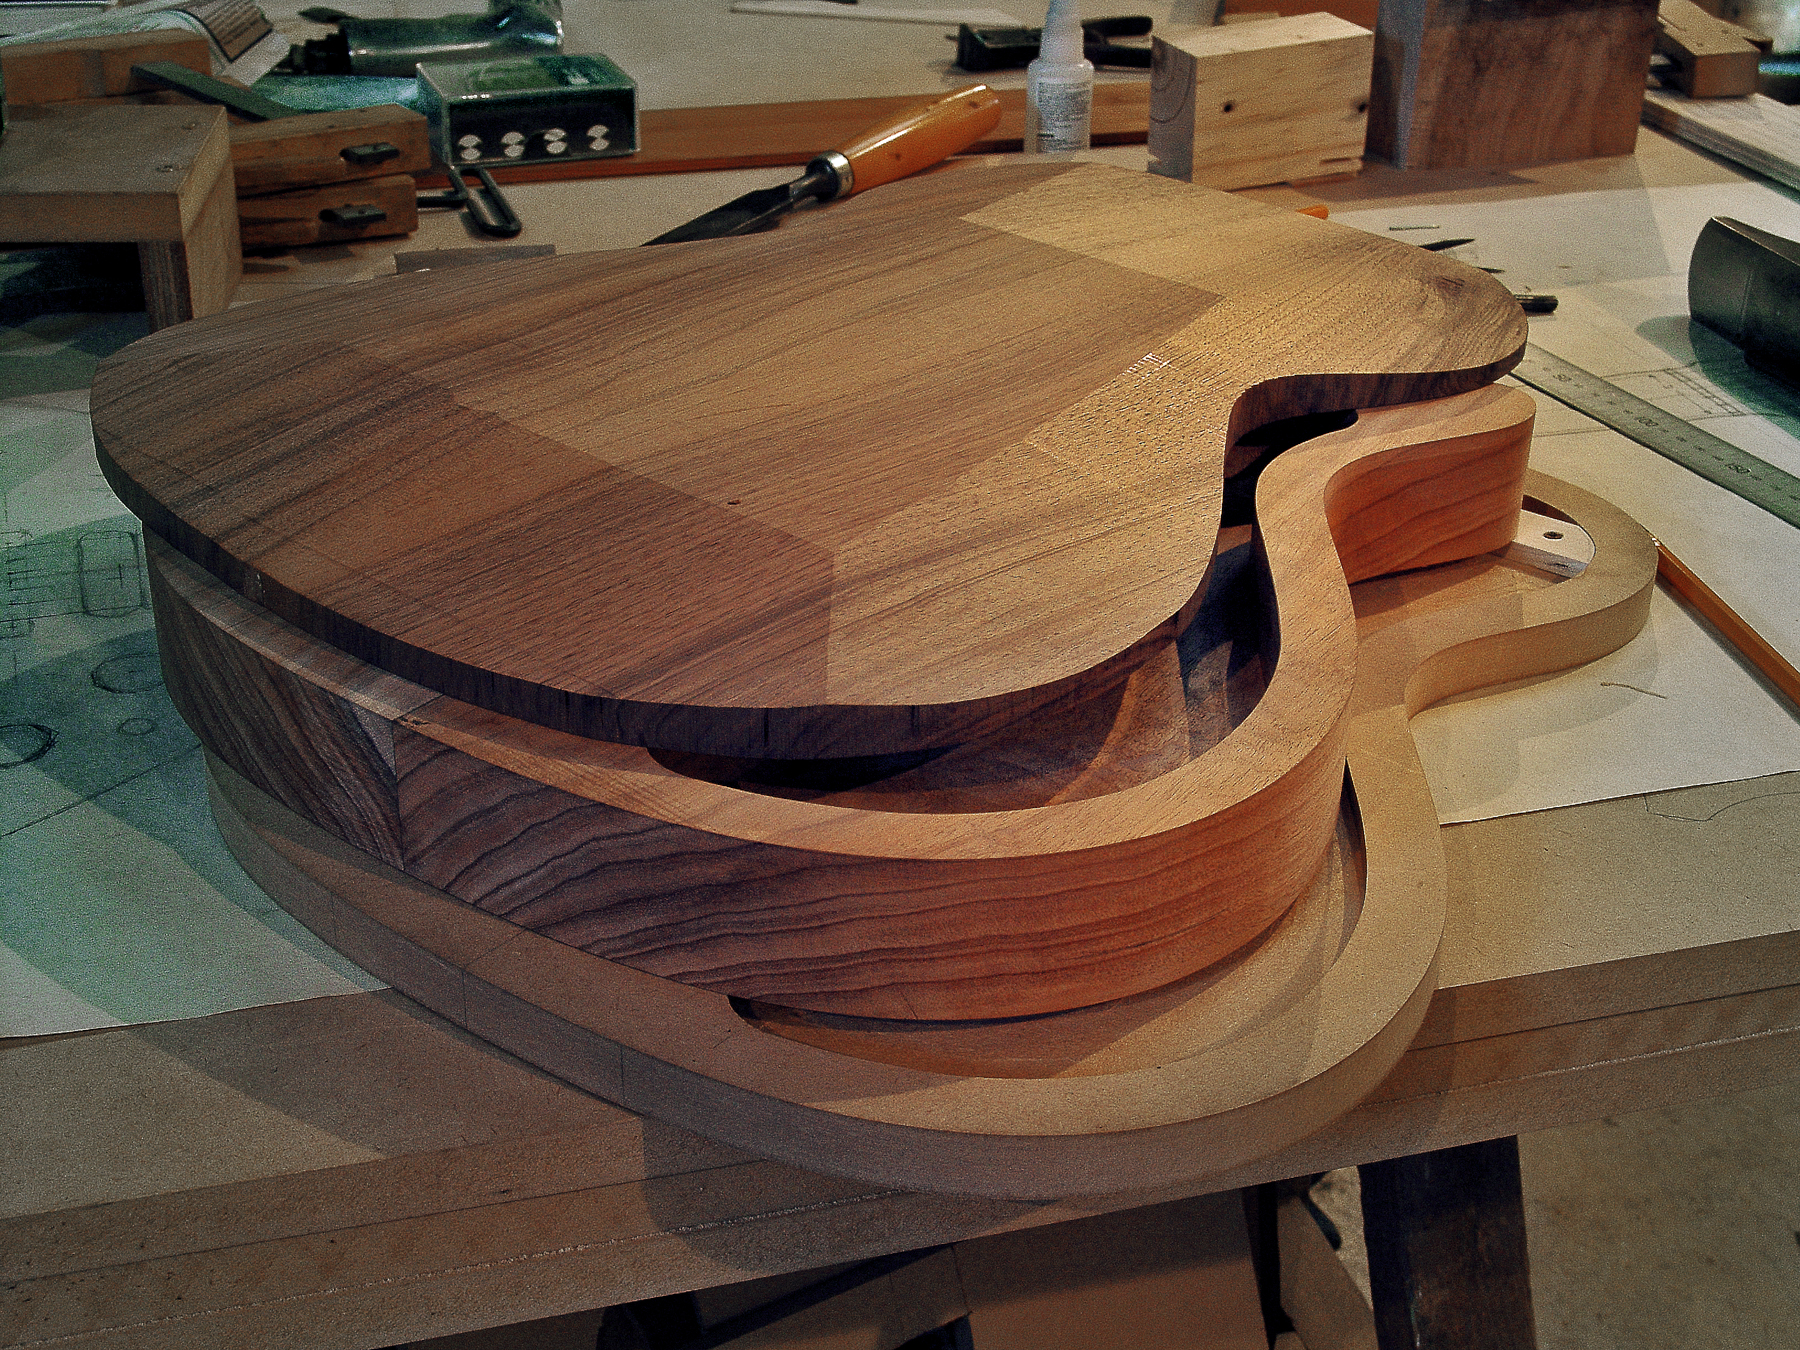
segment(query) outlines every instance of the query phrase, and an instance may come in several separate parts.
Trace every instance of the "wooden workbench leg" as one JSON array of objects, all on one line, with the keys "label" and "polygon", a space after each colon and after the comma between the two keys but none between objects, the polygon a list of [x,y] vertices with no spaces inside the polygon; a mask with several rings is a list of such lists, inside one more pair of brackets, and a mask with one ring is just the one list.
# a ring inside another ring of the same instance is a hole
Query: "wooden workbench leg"
[{"label": "wooden workbench leg", "polygon": [[1507,1138],[1361,1166],[1362,1203],[1379,1350],[1536,1350],[1516,1137]]},{"label": "wooden workbench leg", "polygon": [[228,160],[217,182],[179,240],[139,241],[138,250],[150,330],[226,310],[242,273],[240,234],[234,185]]}]

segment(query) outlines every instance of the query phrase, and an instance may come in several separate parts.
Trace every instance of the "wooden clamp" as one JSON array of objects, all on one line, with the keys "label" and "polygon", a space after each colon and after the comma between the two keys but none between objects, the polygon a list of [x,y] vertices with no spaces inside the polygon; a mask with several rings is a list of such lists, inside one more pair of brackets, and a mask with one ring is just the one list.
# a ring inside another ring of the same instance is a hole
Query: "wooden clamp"
[{"label": "wooden clamp", "polygon": [[370,108],[303,114],[269,121],[236,125],[231,128],[231,155],[239,198],[300,188],[426,172],[431,162],[426,118],[394,103]]},{"label": "wooden clamp", "polygon": [[133,65],[161,61],[173,62],[205,76],[212,73],[210,49],[205,37],[185,31],[148,32],[99,35],[0,47],[0,74],[4,80],[6,102],[14,104],[45,104],[116,97],[147,92],[157,86],[132,74]]},{"label": "wooden clamp", "polygon": [[248,249],[286,247],[409,234],[418,228],[416,182],[406,173],[308,187],[295,191],[239,199],[238,206],[243,246]]}]

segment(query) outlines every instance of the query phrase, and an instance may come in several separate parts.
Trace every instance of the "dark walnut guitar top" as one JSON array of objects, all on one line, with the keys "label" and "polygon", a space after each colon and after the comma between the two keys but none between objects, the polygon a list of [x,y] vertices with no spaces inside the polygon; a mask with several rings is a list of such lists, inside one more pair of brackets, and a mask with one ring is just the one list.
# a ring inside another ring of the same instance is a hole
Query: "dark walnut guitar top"
[{"label": "dark walnut guitar top", "polygon": [[1509,293],[1485,274],[1411,246],[1163,179],[1095,165],[954,166],[813,212],[754,237],[406,275],[250,306],[157,333],[106,362],[93,389],[94,430],[107,479],[148,526],[239,591],[310,633],[393,673],[495,711],[590,736],[653,747],[752,757],[860,755],[948,744],[1102,673],[1191,600],[1213,554],[1226,450],[1244,430],[1297,413],[1413,402],[1488,385],[1518,359],[1526,325]]}]

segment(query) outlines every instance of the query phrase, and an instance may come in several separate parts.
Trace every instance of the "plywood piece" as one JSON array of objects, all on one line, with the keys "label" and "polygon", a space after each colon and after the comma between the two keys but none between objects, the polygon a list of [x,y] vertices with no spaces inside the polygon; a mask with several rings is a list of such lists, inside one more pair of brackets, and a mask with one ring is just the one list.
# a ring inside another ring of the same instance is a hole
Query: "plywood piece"
[{"label": "plywood piece", "polygon": [[1671,58],[1676,64],[1675,86],[1692,98],[1710,98],[1747,95],[1756,92],[1759,63],[1770,44],[1768,39],[1756,39],[1746,30],[1712,15],[1691,0],[1659,0],[1656,51]]},{"label": "plywood piece", "polygon": [[[230,131],[231,156],[235,183],[240,198],[309,186],[427,172],[432,163],[427,121],[421,114],[394,104],[369,108],[317,113],[233,126]],[[344,150],[381,143],[393,146],[397,155],[362,166],[344,158]]]},{"label": "plywood piece", "polygon": [[1149,142],[1152,172],[1216,188],[1233,189],[1354,172],[1359,168],[1365,138],[1374,37],[1370,31],[1327,13],[1210,27],[1166,30],[1154,37]]},{"label": "plywood piece", "polygon": [[[291,191],[240,199],[237,204],[243,248],[278,248],[411,234],[418,226],[417,191],[414,179],[404,172],[390,175],[343,181]],[[330,220],[329,214],[369,206],[381,212],[383,218],[361,224]]]},{"label": "plywood piece", "polygon": [[188,31],[156,31],[97,35],[0,47],[0,71],[8,104],[21,105],[104,98],[149,91],[157,86],[131,75],[131,66],[156,61],[171,61],[209,77],[213,74],[210,47],[205,37]]},{"label": "plywood piece", "polygon": [[1403,168],[1505,167],[1632,153],[1645,77],[1655,33],[1656,0],[1403,0],[1384,5],[1378,22],[1367,150]]},{"label": "plywood piece", "polygon": [[1676,91],[1651,89],[1643,93],[1642,118],[1644,123],[1744,166],[1790,188],[1800,188],[1800,110],[1758,93],[1730,99],[1692,99]]},{"label": "plywood piece", "polygon": [[[1051,165],[929,173],[747,239],[549,259],[479,281],[426,272],[242,310],[189,340],[139,345],[105,365],[96,384],[97,433],[111,482],[161,534],[314,635],[429,688],[561,730],[672,751],[798,759],[938,749],[1129,667],[1141,642],[1195,597],[1216,535],[1219,465],[1238,432],[1301,411],[1417,400],[1479,387],[1511,365],[1525,336],[1516,302],[1491,278],[1399,243],[1102,165]],[[244,454],[257,466],[230,494],[200,486]],[[797,342],[787,316],[799,310],[833,317]],[[199,387],[223,378],[255,397],[200,400]],[[820,391],[770,406],[767,389]],[[984,295],[982,325],[968,323],[968,295]],[[504,474],[487,451],[507,446]]]}]

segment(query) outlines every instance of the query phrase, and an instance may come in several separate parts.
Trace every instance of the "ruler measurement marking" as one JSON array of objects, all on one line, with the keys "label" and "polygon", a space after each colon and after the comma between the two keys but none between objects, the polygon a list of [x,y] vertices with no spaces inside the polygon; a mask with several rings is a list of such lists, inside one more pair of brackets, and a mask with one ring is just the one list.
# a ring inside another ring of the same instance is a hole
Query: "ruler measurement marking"
[{"label": "ruler measurement marking", "polygon": [[1513,376],[1777,517],[1792,526],[1800,527],[1800,479],[1721,438],[1661,409],[1612,383],[1529,344]]}]

